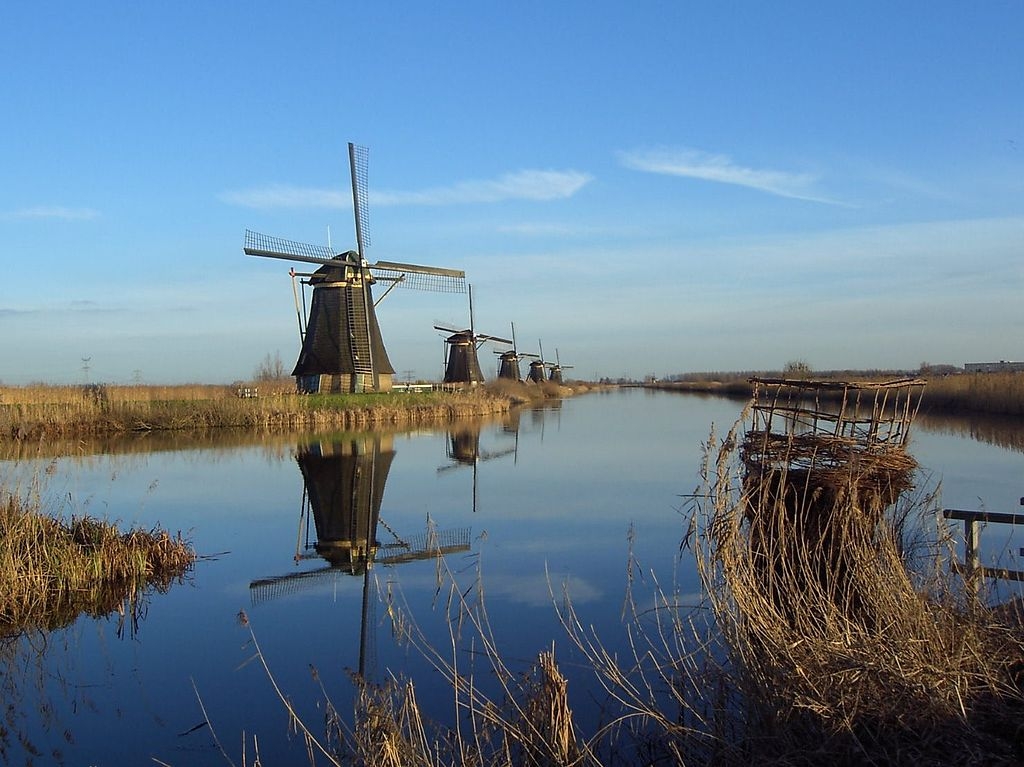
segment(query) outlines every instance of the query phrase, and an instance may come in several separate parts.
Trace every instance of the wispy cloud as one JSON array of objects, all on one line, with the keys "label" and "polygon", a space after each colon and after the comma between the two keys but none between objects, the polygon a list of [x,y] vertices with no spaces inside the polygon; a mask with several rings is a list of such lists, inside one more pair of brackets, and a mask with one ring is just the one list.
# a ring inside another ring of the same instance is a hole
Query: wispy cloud
[{"label": "wispy cloud", "polygon": [[90,208],[76,208],[61,206],[31,206],[1,213],[0,216],[7,219],[54,219],[70,221],[95,219],[100,215],[97,210]]},{"label": "wispy cloud", "polygon": [[620,161],[626,168],[646,172],[691,178],[746,187],[784,197],[830,204],[844,204],[837,201],[825,198],[813,191],[819,177],[813,174],[746,167],[738,164],[728,155],[710,153],[688,148],[674,149],[661,149],[634,150],[620,153]]},{"label": "wispy cloud", "polygon": [[[589,174],[575,171],[523,170],[490,180],[465,181],[448,186],[415,191],[371,191],[369,197],[371,204],[382,206],[409,205],[442,205],[476,203],[491,203],[512,200],[548,201],[571,197],[593,179]],[[343,208],[350,207],[350,198],[346,191],[275,185],[270,187],[221,193],[219,199],[230,204],[254,208]]]},{"label": "wispy cloud", "polygon": [[592,180],[592,175],[576,171],[536,170],[523,170],[506,174],[491,180],[471,180],[444,187],[437,187],[413,192],[390,191],[371,193],[370,200],[378,205],[401,205],[405,204],[436,205],[500,202],[510,200],[546,201],[570,198]]},{"label": "wispy cloud", "polygon": [[522,222],[524,223],[501,225],[495,228],[499,234],[509,234],[530,237],[570,237],[590,232],[563,224],[552,223]]},{"label": "wispy cloud", "polygon": [[351,197],[340,190],[334,190],[296,187],[287,185],[272,185],[267,187],[245,190],[224,192],[218,196],[220,200],[232,205],[260,209],[283,208],[343,208],[351,206]]}]

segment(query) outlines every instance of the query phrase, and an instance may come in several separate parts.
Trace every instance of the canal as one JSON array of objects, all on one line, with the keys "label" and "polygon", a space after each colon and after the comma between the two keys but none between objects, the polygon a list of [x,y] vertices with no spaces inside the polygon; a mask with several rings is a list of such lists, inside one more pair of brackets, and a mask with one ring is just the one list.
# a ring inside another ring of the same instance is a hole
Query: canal
[{"label": "canal", "polygon": [[[711,428],[721,437],[736,422],[743,401],[633,389],[591,394],[519,412],[510,418],[409,432],[260,436],[232,433],[192,438],[160,435],[49,447],[51,454],[4,461],[0,477],[13,486],[40,480],[50,512],[95,515],[129,526],[182,531],[202,557],[186,581],[148,596],[139,615],[82,616],[65,630],[4,640],[0,670],[6,711],[0,763],[218,765],[252,760],[256,747],[264,764],[303,763],[305,747],[290,731],[288,713],[274,689],[276,683],[314,734],[322,734],[327,699],[343,718],[351,716],[355,672],[373,680],[412,679],[424,714],[445,722],[452,718],[452,694],[430,653],[498,695],[489,641],[513,674],[527,671],[539,652],[553,647],[582,727],[595,724],[608,708],[591,670],[567,639],[563,624],[567,599],[580,623],[612,652],[629,653],[624,607],[630,603],[642,613],[663,592],[687,610],[701,604],[700,586],[691,552],[682,544]],[[1024,489],[1024,426],[1004,419],[955,419],[921,414],[909,447],[920,465],[919,487],[940,487],[944,507],[1017,512]],[[982,561],[1018,570],[1021,542],[1011,529],[989,526],[982,539]],[[475,627],[458,604],[483,599],[486,623]]]}]

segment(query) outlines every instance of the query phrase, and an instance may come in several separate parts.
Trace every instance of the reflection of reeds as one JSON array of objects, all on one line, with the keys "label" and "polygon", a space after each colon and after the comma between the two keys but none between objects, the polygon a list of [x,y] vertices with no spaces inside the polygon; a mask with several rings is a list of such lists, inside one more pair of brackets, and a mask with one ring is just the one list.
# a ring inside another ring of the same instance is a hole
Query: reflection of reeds
[{"label": "reflection of reeds", "polygon": [[195,554],[189,543],[162,530],[120,532],[115,525],[89,517],[74,518],[65,521],[43,512],[38,494],[23,496],[4,490],[0,494],[0,636],[27,630],[51,629],[70,624],[82,613],[97,616],[118,612],[124,620],[136,621],[141,597],[146,588],[163,590],[188,570],[195,560]]}]

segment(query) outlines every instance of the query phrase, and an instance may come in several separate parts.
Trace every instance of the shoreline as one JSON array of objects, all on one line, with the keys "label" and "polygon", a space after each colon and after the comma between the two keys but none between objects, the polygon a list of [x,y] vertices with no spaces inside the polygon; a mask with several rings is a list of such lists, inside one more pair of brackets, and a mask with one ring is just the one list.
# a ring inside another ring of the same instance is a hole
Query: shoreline
[{"label": "shoreline", "polygon": [[386,393],[321,395],[301,395],[279,387],[260,397],[240,397],[234,387],[216,386],[149,387],[32,387],[20,390],[9,386],[0,390],[0,443],[25,443],[42,440],[172,431],[180,432],[230,428],[269,433],[286,431],[337,429],[346,430],[447,423],[461,419],[504,414],[521,405],[573,396],[604,387],[576,382],[557,384],[548,382],[538,385],[505,381],[456,392]]},{"label": "shoreline", "polygon": [[[982,415],[1024,417],[1024,373],[961,373],[936,377],[918,376],[925,381],[920,409],[924,413],[967,416]],[[749,399],[753,389],[746,376],[706,381],[671,381],[643,384],[643,388],[689,394],[720,396],[735,399]],[[867,377],[854,377],[838,378],[823,375],[819,377],[811,375],[807,380],[840,381],[848,382],[873,380]],[[822,391],[819,395],[826,399],[829,393]],[[889,376],[886,380],[892,380],[901,376]]]}]

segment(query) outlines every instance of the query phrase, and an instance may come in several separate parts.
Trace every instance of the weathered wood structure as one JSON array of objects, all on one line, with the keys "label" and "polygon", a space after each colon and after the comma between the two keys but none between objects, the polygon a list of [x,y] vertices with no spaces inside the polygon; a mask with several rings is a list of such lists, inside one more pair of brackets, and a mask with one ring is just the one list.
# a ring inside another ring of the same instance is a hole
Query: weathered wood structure
[{"label": "weathered wood structure", "polygon": [[919,407],[924,381],[910,378],[881,382],[848,382],[755,378],[746,432],[739,451],[743,467],[743,498],[751,556],[769,594],[784,614],[799,603],[813,607],[819,598],[841,608],[846,616],[867,623],[874,619],[864,612],[856,574],[863,565],[885,510],[913,485],[916,462],[906,449],[911,425]]},{"label": "weathered wood structure", "polygon": [[817,505],[844,494],[855,493],[854,504],[867,511],[879,514],[910,486],[916,463],[906,450],[911,425],[919,407],[925,381],[913,377],[883,382],[849,382],[754,378],[749,422],[741,452],[747,486],[765,485],[790,494]]}]

